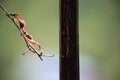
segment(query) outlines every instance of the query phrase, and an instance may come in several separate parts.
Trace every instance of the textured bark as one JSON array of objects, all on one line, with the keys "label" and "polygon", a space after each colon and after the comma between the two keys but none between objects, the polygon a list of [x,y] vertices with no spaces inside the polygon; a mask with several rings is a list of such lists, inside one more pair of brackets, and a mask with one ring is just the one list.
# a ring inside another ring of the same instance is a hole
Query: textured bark
[{"label": "textured bark", "polygon": [[60,0],[60,80],[79,80],[79,36],[78,17],[79,19],[78,14],[78,0]]}]

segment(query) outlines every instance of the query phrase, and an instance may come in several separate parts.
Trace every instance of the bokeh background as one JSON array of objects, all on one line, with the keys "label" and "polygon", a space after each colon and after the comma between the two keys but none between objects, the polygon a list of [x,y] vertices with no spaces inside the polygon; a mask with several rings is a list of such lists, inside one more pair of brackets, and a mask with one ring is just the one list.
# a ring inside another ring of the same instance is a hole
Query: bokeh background
[{"label": "bokeh background", "polygon": [[[100,78],[100,80],[119,80],[120,78],[120,68],[119,70],[120,62],[120,42],[120,9],[120,1],[118,0],[80,0],[80,45],[81,55],[87,56],[86,60],[90,62],[85,64],[90,65],[89,63],[94,63],[94,64],[96,68],[92,67],[95,69],[96,69]],[[92,59],[92,60],[90,59],[91,57]],[[84,63],[83,60],[82,62]],[[87,67],[89,68],[88,65]],[[91,72],[93,72],[92,70]],[[89,80],[88,78],[87,80]]]},{"label": "bokeh background", "polygon": [[[42,46],[42,50],[48,55],[55,54],[55,57],[51,58],[43,57],[44,61],[40,61],[38,57],[36,55],[29,52],[25,56],[21,55],[22,53],[26,48],[25,43],[18,30],[17,29],[9,19],[3,14],[2,10],[0,10],[0,64],[0,80],[59,80],[59,0],[6,0],[0,0],[1,3],[11,12],[16,12],[20,14],[26,22],[26,26],[25,29],[33,36],[36,41],[40,42]],[[80,40],[79,38],[80,46],[80,79],[83,80],[119,80],[120,78],[120,68],[119,70],[120,63],[119,59],[120,53],[120,22],[119,24],[120,19],[120,15],[119,7],[120,1],[118,0],[80,0],[79,3],[79,26]]]},{"label": "bokeh background", "polygon": [[24,56],[22,55],[23,51],[27,49],[24,41],[19,32],[10,19],[7,18],[3,13],[1,9],[0,10],[0,28],[1,26],[0,33],[0,45],[1,43],[0,50],[0,80],[58,80],[59,70],[59,60],[58,56],[59,48],[59,7],[59,1],[57,0],[8,0],[0,0],[1,3],[6,7],[9,12],[16,12],[20,14],[26,22],[26,26],[25,29],[26,29],[28,33],[32,35],[34,39],[42,45],[42,50],[43,50],[45,55],[55,55],[55,57],[47,58],[48,57],[43,57],[43,60],[45,61],[41,61],[38,56],[34,54],[29,52],[25,55]]}]

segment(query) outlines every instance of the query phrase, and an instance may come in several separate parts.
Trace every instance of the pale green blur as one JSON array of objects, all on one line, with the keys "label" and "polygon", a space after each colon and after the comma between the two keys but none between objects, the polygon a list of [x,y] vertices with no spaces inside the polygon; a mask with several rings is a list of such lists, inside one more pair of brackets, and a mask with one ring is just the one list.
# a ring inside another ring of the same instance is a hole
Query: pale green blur
[{"label": "pale green blur", "polygon": [[[80,0],[79,3],[79,20],[80,28],[79,26],[80,40],[80,50],[81,54],[90,56],[94,58],[98,64],[97,67],[98,67],[100,71],[98,71],[102,79],[103,80],[119,80],[120,72],[119,68],[120,64],[119,60],[120,52],[120,25],[119,20],[120,22],[120,17],[119,13],[120,13],[119,9],[119,5],[120,1],[116,0]],[[59,52],[59,0],[11,0],[9,1],[5,0],[1,0],[0,2],[11,12],[18,12],[23,18],[26,22],[26,26],[25,29],[32,35],[35,40],[41,43],[42,47],[42,49],[46,51],[47,52],[51,52],[48,54],[52,54],[53,51],[57,56]],[[19,57],[21,57],[21,54],[26,48],[25,43],[16,27],[13,24],[3,13],[0,8],[0,61],[0,80],[15,80],[13,74],[12,76],[12,72],[15,72],[13,68],[19,65],[25,65],[28,67],[30,66],[26,64],[23,64],[21,61],[19,64]],[[25,62],[31,64],[29,60],[24,58],[28,56],[30,60],[34,62],[33,55],[31,58],[27,55],[24,56],[22,56],[23,57]],[[51,61],[47,60],[49,64],[53,64],[53,66],[58,66],[58,64],[54,65]],[[42,66],[43,64],[47,62],[42,61],[44,62],[40,62]],[[49,66],[46,67],[45,65],[44,70]],[[18,61],[17,65],[14,64]],[[55,61],[59,62],[58,59]],[[37,57],[35,55],[35,58],[39,58]],[[23,78],[18,79],[23,80]],[[19,71],[19,68],[16,69]],[[43,73],[42,71],[41,74]]]},{"label": "pale green blur", "polygon": [[[12,12],[16,12],[20,14],[25,21],[26,23],[25,29],[26,29],[28,33],[32,35],[34,39],[42,45],[42,48],[45,52],[52,51],[54,52],[52,53],[48,53],[48,55],[56,54],[55,52],[56,50],[58,55],[59,41],[59,5],[58,6],[59,2],[58,0],[12,0],[8,1],[6,0],[2,0],[4,1],[0,1],[7,9],[8,11]],[[11,77],[13,70],[12,72],[14,66],[13,66],[15,62],[26,48],[25,42],[24,41],[19,32],[10,19],[7,18],[3,13],[1,9],[0,10],[0,47],[0,80],[12,80],[14,79],[12,75]],[[28,55],[26,54],[27,55],[23,56],[24,58]],[[28,65],[27,65],[28,67],[30,66]],[[36,58],[38,58],[37,56]]]},{"label": "pale green blur", "polygon": [[99,80],[119,80],[120,78],[120,68],[119,70],[120,62],[120,26],[120,9],[119,11],[120,5],[120,1],[116,0],[80,0],[80,36],[80,46],[81,54],[86,55],[93,57],[96,61],[98,65],[97,64],[97,68],[99,68],[99,73],[101,77],[101,79]]}]

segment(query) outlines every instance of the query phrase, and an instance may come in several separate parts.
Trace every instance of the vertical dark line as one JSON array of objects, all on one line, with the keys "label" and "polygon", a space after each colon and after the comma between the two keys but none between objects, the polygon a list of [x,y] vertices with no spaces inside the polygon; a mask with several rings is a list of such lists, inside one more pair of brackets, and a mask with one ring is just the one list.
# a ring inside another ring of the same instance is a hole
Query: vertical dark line
[{"label": "vertical dark line", "polygon": [[60,0],[59,5],[60,3],[59,7],[60,5],[60,80],[79,80],[79,33],[78,18],[79,18],[78,13],[78,0]]}]

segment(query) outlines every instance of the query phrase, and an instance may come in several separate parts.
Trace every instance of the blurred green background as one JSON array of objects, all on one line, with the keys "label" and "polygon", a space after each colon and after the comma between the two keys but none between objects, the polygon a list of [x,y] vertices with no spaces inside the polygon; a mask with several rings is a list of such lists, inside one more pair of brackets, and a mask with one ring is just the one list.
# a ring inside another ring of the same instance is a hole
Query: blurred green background
[{"label": "blurred green background", "polygon": [[[5,0],[0,0],[1,3],[6,7],[9,12],[16,12],[20,14],[25,21],[26,22],[26,26],[25,29],[32,35],[34,39],[42,45],[42,49],[48,54],[46,55],[58,54],[59,44],[59,5],[59,1],[57,0],[9,0],[11,1]],[[19,32],[10,19],[7,18],[3,13],[1,9],[0,10],[0,45],[1,43],[0,50],[0,80],[29,80],[25,78],[18,78],[16,79],[14,74],[20,74],[20,72],[16,73],[14,71],[16,70],[15,67],[16,66],[20,64],[23,65],[25,64],[21,62],[20,63],[18,63],[21,58],[24,59],[25,59],[26,65],[22,67],[29,67],[34,65],[34,61],[32,65],[32,60],[33,62],[34,60],[36,64],[35,57],[38,61],[37,63],[40,65],[40,63],[46,64],[42,62],[41,62],[37,56],[31,53],[29,55],[29,53],[24,56],[22,56],[22,51],[23,52],[26,48],[27,49],[24,41]],[[21,70],[21,73],[26,73],[24,69],[23,72]],[[27,58],[31,59],[27,63]],[[31,80],[38,80],[36,79],[28,79]],[[27,77],[32,75],[26,75]],[[32,57],[27,57],[29,56],[34,56]],[[26,64],[29,63],[30,63],[30,65]],[[46,62],[45,59],[44,62]],[[21,66],[19,66],[20,67],[21,69]],[[40,68],[42,67],[38,67]],[[20,69],[16,69],[18,70]]]},{"label": "blurred green background", "polygon": [[[92,57],[97,63],[98,71],[102,79],[103,80],[119,80],[120,78],[120,72],[119,68],[120,64],[119,58],[120,54],[120,23],[120,13],[119,9],[120,5],[119,6],[120,2],[119,0],[80,0],[79,3],[80,4],[79,9],[79,20],[80,28],[79,26],[80,40],[80,49],[81,55],[86,55]],[[58,55],[59,51],[59,0],[9,0],[11,1],[4,0],[0,0],[1,3],[11,12],[18,12],[23,18],[26,22],[26,29],[34,38],[34,39],[42,44],[42,49],[48,53],[48,55],[55,53],[55,55]],[[24,41],[20,35],[20,34],[17,29],[9,19],[3,14],[2,10],[0,10],[0,45],[1,43],[0,50],[0,80],[40,80],[44,71],[40,73],[41,69],[39,72],[40,79],[34,79],[36,78],[30,79],[24,77],[32,76],[37,77],[32,74],[28,75],[28,73],[23,72],[25,68],[26,70],[27,68],[29,72],[31,69],[40,68],[43,64],[44,70],[46,70],[46,66],[48,63],[57,67],[57,68],[51,69],[53,68],[49,68],[57,73],[54,74],[58,74],[58,61],[59,63],[58,57],[55,57],[55,59],[46,59],[43,62],[39,61],[38,57],[28,54],[24,56],[20,55],[26,48]],[[57,78],[41,79],[44,80],[58,80],[58,76],[58,75],[52,76]],[[21,77],[19,76],[24,73],[25,75]],[[14,77],[17,75],[19,78]],[[33,67],[29,69],[28,68],[32,66]],[[54,64],[52,63],[56,63],[56,65]]]},{"label": "blurred green background", "polygon": [[120,68],[119,70],[120,62],[120,42],[120,6],[120,1],[118,0],[80,0],[80,46],[81,54],[87,55],[92,57],[97,61],[98,65],[97,65],[100,69],[100,71],[99,71],[102,75],[103,79],[100,80],[119,80],[120,78]]},{"label": "blurred green background", "polygon": [[120,57],[119,59],[120,53],[120,10],[120,1],[118,0],[80,0],[80,46],[81,54],[87,55],[93,57],[97,63],[99,68],[99,72],[102,76],[103,79],[100,80],[119,80],[120,78],[120,68],[119,70],[120,62]]}]

